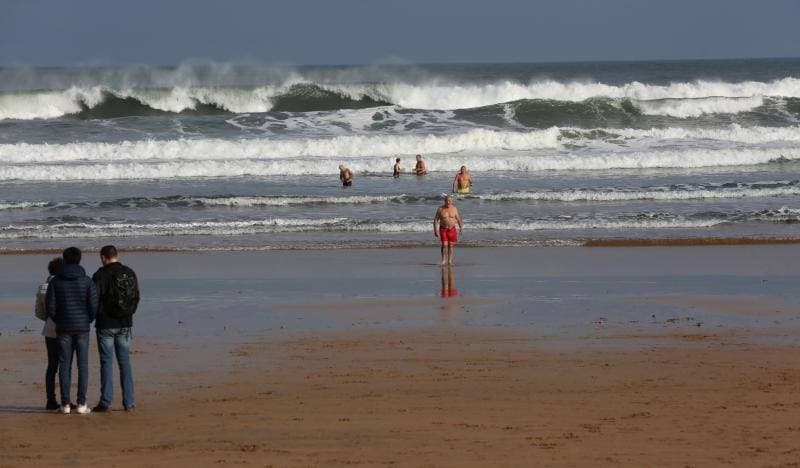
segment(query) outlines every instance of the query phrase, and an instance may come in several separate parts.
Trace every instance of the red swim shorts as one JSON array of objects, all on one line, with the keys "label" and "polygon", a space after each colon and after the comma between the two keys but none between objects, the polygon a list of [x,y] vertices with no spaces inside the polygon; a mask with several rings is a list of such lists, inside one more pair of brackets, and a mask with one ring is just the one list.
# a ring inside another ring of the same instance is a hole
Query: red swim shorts
[{"label": "red swim shorts", "polygon": [[457,243],[457,231],[455,226],[448,229],[440,227],[439,231],[440,239],[443,242]]},{"label": "red swim shorts", "polygon": [[441,297],[445,298],[448,297],[457,297],[459,294],[458,290],[454,288],[450,288],[448,289],[446,288],[441,290]]}]

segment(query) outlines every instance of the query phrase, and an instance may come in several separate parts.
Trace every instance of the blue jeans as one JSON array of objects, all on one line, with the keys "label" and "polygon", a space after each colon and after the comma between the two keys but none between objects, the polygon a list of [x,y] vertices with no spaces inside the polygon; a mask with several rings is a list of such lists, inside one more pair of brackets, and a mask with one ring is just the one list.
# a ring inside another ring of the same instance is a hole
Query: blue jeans
[{"label": "blue jeans", "polygon": [[88,384],[88,356],[89,336],[88,333],[79,335],[58,335],[57,339],[59,346],[59,380],[62,406],[70,403],[71,372],[72,370],[73,354],[77,356],[78,378],[78,383],[77,404],[81,405],[86,403],[86,395]]},{"label": "blue jeans", "polygon": [[45,378],[45,383],[47,398],[48,401],[56,401],[55,390],[55,378],[59,367],[60,353],[60,346],[57,338],[45,337],[48,361]]},{"label": "blue jeans", "polygon": [[115,352],[120,374],[120,382],[122,390],[123,405],[126,409],[131,408],[135,405],[133,378],[129,349],[132,341],[132,328],[116,328],[112,329],[96,329],[100,362],[101,394],[100,405],[110,407],[113,400],[113,361]]}]

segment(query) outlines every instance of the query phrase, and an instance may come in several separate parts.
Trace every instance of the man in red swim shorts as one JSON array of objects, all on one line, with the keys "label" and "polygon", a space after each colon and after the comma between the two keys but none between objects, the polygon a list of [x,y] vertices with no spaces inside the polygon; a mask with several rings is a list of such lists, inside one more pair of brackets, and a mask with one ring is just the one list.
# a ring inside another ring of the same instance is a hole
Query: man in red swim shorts
[{"label": "man in red swim shorts", "polygon": [[463,224],[457,208],[453,204],[452,196],[445,196],[443,205],[437,209],[433,222],[433,228],[436,237],[440,238],[441,242],[441,265],[452,264],[455,245],[457,241],[457,237],[456,224],[463,235]]}]

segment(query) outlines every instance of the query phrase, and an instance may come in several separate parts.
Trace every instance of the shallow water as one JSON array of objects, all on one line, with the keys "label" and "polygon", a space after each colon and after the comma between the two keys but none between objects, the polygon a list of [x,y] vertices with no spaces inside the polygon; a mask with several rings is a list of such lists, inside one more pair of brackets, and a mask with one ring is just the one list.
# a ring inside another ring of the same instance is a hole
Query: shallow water
[{"label": "shallow water", "polygon": [[[793,245],[689,248],[493,248],[461,249],[451,270],[437,266],[438,252],[433,249],[350,250],[141,254],[126,254],[123,261],[135,268],[140,278],[143,301],[135,317],[137,335],[181,342],[211,338],[226,342],[266,335],[283,336],[294,332],[425,328],[495,328],[558,341],[591,340],[629,334],[720,333],[748,330],[758,340],[760,330],[783,331],[800,327],[797,287],[798,275],[786,258],[796,255]],[[33,293],[48,256],[0,256],[3,285],[0,301],[8,306],[0,316],[0,332],[13,335],[26,328],[38,334],[41,324],[32,315]],[[748,307],[708,307],[714,300],[742,302]],[[769,333],[762,339],[781,340],[782,333]],[[91,257],[84,260],[90,273],[96,268]],[[22,305],[30,301],[30,311]]]}]

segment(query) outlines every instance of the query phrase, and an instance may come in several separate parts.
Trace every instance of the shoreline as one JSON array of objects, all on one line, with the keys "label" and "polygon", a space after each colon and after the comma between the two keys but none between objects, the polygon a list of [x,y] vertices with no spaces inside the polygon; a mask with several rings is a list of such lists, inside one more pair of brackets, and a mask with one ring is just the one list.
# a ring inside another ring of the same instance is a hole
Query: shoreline
[{"label": "shoreline", "polygon": [[[563,240],[500,241],[491,243],[481,243],[466,241],[459,242],[458,248],[472,249],[517,247],[522,248],[579,247],[603,248],[618,247],[681,247],[714,246],[777,245],[787,245],[800,244],[800,236],[795,237],[686,237],[664,238],[600,238],[579,240],[575,239]],[[281,251],[323,251],[356,250],[413,249],[438,248],[438,242],[411,241],[413,242],[383,242],[378,244],[366,242],[338,243],[335,247],[331,244],[316,245],[312,244],[296,245],[282,245],[189,247],[151,246],[125,246],[124,251],[135,253],[185,253],[190,254],[208,252],[258,252]],[[40,255],[61,254],[63,248],[23,248],[0,248],[0,256],[27,255]],[[77,246],[84,251],[99,250],[99,246],[85,246]],[[119,242],[115,245],[124,246],[125,242]]]},{"label": "shoreline", "polygon": [[800,237],[700,237],[696,238],[643,238],[621,239],[594,239],[585,241],[581,246],[588,247],[672,247],[717,246],[769,245],[800,244]]}]

